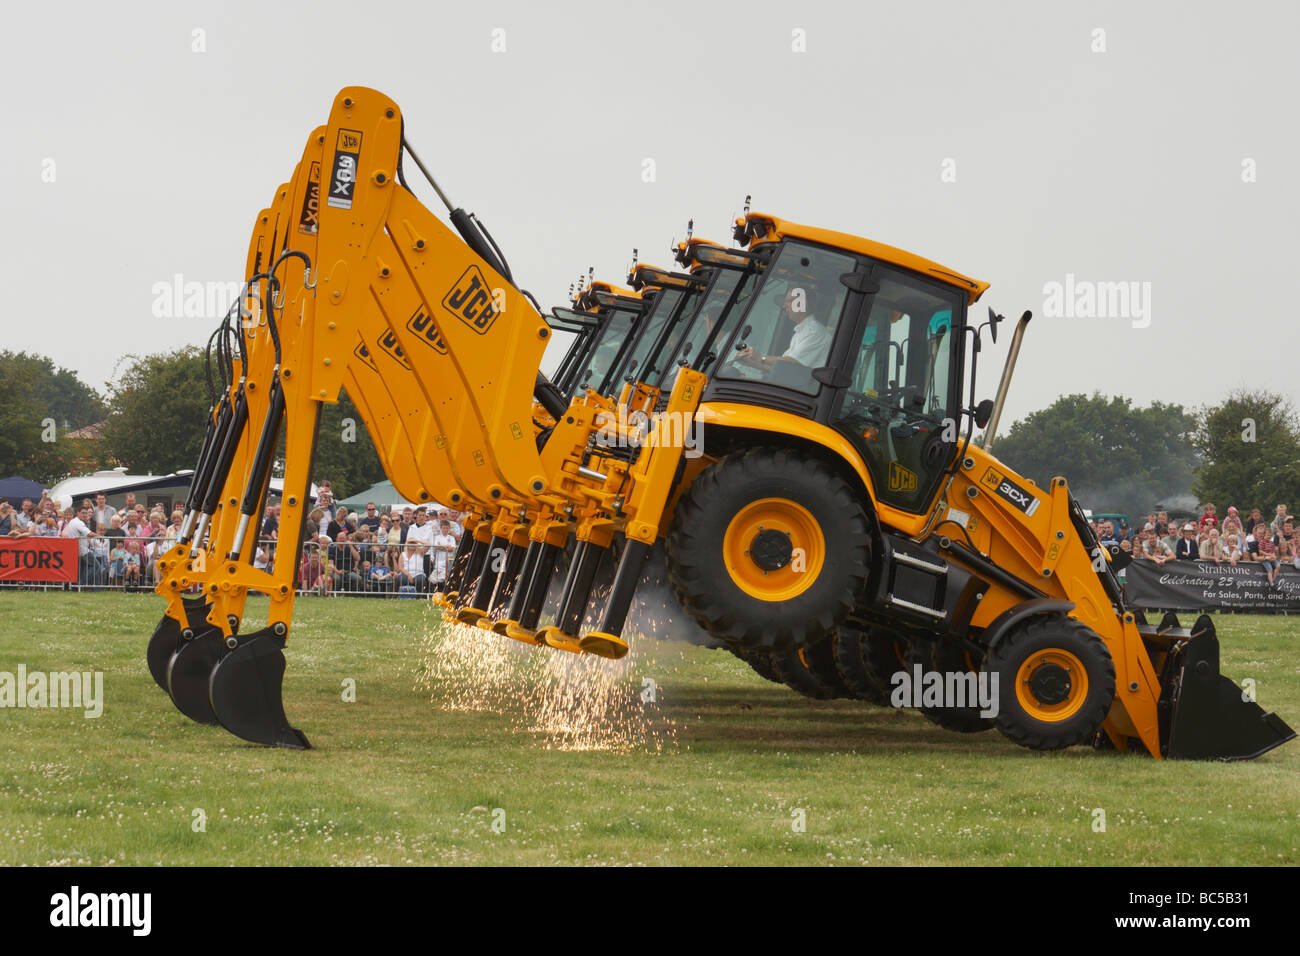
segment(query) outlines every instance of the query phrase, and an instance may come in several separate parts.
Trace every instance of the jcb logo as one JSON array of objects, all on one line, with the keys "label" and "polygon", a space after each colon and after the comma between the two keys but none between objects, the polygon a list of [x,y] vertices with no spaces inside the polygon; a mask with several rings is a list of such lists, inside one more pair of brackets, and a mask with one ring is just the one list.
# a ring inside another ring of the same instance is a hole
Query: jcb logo
[{"label": "jcb logo", "polygon": [[349,130],[340,130],[338,135],[327,204],[331,208],[352,209],[353,189],[357,180],[361,139],[361,133]]},{"label": "jcb logo", "polygon": [[897,462],[891,462],[888,475],[888,486],[890,491],[909,492],[916,490],[918,482],[917,475]]},{"label": "jcb logo", "polygon": [[378,341],[378,346],[406,369],[410,370],[411,366],[406,359],[395,335],[390,331],[385,331],[380,337]]},{"label": "jcb logo", "polygon": [[407,328],[418,334],[423,342],[435,349],[440,354],[447,354],[447,347],[431,317],[421,305],[408,321]]},{"label": "jcb logo", "polygon": [[371,354],[364,342],[360,342],[354,350],[354,354],[373,371],[377,371]]},{"label": "jcb logo", "polygon": [[471,265],[442,301],[442,306],[479,334],[485,334],[499,315],[494,302],[492,292],[477,266]]},{"label": "jcb logo", "polygon": [[1004,479],[1002,474],[996,470],[990,467],[986,471],[981,480],[981,483],[992,489],[997,489]]}]

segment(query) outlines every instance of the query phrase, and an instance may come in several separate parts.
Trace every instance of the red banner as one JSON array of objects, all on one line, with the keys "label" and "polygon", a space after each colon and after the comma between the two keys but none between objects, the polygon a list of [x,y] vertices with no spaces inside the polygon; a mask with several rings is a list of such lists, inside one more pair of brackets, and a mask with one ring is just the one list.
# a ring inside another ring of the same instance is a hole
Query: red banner
[{"label": "red banner", "polygon": [[35,537],[13,538],[0,538],[0,580],[30,582],[63,582],[76,583],[78,576],[78,543],[76,539],[52,537]]}]

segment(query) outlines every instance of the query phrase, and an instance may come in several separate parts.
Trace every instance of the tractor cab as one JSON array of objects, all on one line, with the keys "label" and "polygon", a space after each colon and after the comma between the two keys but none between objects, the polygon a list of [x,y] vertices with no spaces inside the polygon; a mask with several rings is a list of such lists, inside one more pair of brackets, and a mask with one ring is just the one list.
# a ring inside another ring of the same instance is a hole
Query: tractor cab
[{"label": "tractor cab", "polygon": [[988,286],[899,249],[849,235],[796,225],[768,216],[750,214],[737,222],[736,240],[747,243],[759,279],[744,308],[731,314],[726,339],[709,351],[725,357],[710,372],[704,403],[735,403],[798,415],[846,437],[865,465],[880,502],[910,514],[927,512],[958,448],[967,308]]},{"label": "tractor cab", "polygon": [[555,320],[551,326],[568,330],[577,326],[583,326],[555,377],[555,384],[569,398],[589,387],[601,383],[607,376],[626,340],[640,320],[644,304],[639,293],[596,280],[575,301],[575,309],[556,308],[551,312]]}]

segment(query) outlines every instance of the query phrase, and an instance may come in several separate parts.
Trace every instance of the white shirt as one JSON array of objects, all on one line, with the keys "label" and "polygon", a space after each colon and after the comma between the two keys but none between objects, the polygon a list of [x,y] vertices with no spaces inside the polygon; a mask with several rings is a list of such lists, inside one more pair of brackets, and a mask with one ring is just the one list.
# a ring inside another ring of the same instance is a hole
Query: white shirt
[{"label": "white shirt", "polygon": [[78,538],[78,550],[79,556],[85,556],[90,548],[88,538],[91,532],[88,526],[77,516],[70,520],[63,529],[62,536],[70,538]]},{"label": "white shirt", "polygon": [[[434,551],[434,577],[440,579],[446,579],[448,562],[452,555],[450,551]],[[440,534],[433,538],[433,545],[454,548],[458,545],[455,537],[449,534],[445,535]]]},{"label": "white shirt", "polygon": [[787,350],[783,353],[783,357],[790,358],[809,368],[815,368],[823,364],[829,350],[830,336],[826,328],[814,319],[811,315],[807,315],[796,327]]},{"label": "white shirt", "polygon": [[409,526],[407,534],[407,543],[413,542],[421,543],[427,546],[432,546],[436,532],[432,522],[426,521],[424,525],[420,526],[415,524]]},{"label": "white shirt", "polygon": [[424,574],[424,555],[419,552],[410,552],[403,555],[404,568],[407,575],[412,577]]}]

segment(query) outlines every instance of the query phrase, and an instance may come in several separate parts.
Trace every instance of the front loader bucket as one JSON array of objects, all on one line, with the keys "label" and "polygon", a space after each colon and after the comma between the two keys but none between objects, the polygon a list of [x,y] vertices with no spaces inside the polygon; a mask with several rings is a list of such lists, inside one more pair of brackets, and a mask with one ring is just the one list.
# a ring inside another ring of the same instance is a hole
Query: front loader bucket
[{"label": "front loader bucket", "polygon": [[1162,740],[1166,756],[1172,759],[1189,759],[1229,761],[1251,759],[1295,738],[1297,733],[1275,714],[1266,712],[1254,701],[1246,698],[1239,686],[1219,672],[1220,648],[1212,621],[1203,614],[1193,626],[1188,640],[1172,651],[1165,669],[1164,687],[1160,703]]},{"label": "front loader bucket", "polygon": [[221,726],[236,736],[255,743],[295,749],[310,749],[311,745],[303,733],[289,725],[282,702],[282,684],[286,663],[283,653],[285,637],[269,627],[238,638],[238,646],[220,659],[211,673],[210,692],[211,706]]},{"label": "front loader bucket", "polygon": [[[165,615],[156,627],[147,647],[147,662],[151,675],[163,690],[170,693],[167,675],[171,658],[185,641],[181,625],[171,617]],[[206,618],[209,608],[203,596],[182,598],[189,631],[196,633],[206,626]]]},{"label": "front loader bucket", "polygon": [[205,622],[202,630],[196,630],[191,640],[182,639],[180,645],[169,661],[167,672],[168,690],[176,707],[184,714],[199,723],[214,725],[218,722],[209,701],[209,684],[211,675],[218,662],[228,650],[221,630]]}]

